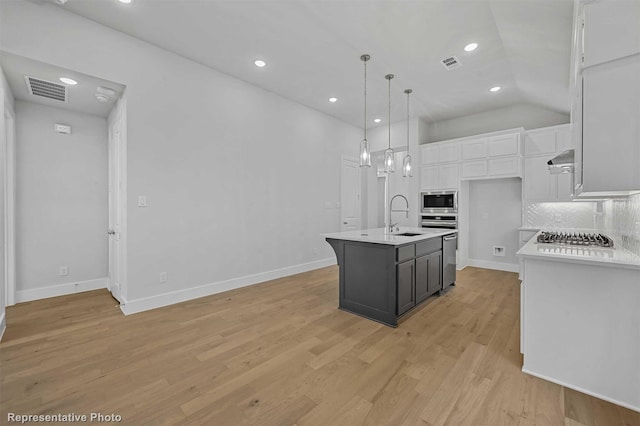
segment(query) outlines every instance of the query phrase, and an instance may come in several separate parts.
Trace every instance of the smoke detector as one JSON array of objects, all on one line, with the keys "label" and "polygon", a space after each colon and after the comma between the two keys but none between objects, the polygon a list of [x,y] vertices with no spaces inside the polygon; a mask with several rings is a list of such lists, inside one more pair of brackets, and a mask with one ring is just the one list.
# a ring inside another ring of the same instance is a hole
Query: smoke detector
[{"label": "smoke detector", "polygon": [[459,60],[456,56],[451,56],[449,57],[444,59],[440,61],[441,63],[445,68],[445,69],[450,70],[457,68],[461,66],[461,62]]}]

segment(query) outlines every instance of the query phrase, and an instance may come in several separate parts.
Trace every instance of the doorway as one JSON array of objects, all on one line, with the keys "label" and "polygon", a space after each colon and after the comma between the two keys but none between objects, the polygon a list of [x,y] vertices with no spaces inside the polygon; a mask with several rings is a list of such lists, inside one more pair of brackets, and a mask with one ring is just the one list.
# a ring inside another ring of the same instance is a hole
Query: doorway
[{"label": "doorway", "polygon": [[359,163],[357,159],[343,156],[341,170],[341,231],[351,231],[361,229],[360,223],[361,219],[360,210],[361,212],[360,201],[360,170]]}]

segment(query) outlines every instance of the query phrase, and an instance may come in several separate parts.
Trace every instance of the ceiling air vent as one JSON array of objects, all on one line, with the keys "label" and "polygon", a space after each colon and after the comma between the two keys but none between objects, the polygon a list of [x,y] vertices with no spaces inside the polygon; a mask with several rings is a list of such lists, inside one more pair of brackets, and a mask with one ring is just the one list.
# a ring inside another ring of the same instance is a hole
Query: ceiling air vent
[{"label": "ceiling air vent", "polygon": [[461,66],[461,64],[459,60],[456,56],[452,56],[441,60],[442,65],[448,70],[451,70],[457,68]]},{"label": "ceiling air vent", "polygon": [[66,102],[67,100],[67,89],[65,85],[51,82],[29,76],[25,76],[25,80],[27,85],[28,90],[31,95],[38,96],[59,101]]}]

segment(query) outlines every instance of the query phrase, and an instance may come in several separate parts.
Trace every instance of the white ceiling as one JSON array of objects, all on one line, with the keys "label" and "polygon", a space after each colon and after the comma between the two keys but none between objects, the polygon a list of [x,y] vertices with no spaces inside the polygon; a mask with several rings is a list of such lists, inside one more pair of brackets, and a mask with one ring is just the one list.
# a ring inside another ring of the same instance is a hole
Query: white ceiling
[{"label": "white ceiling", "polygon": [[[48,64],[6,52],[0,50],[0,66],[1,66],[13,95],[17,99],[72,111],[107,117],[112,108],[124,89],[123,85]],[[63,102],[29,94],[24,76],[28,76],[59,84],[63,84],[59,81],[59,77],[70,77],[79,83],[74,86],[67,86],[68,100]],[[107,102],[103,103],[97,101],[95,95],[99,86],[111,89],[117,93]]]},{"label": "white ceiling", "polygon": [[[412,115],[435,121],[526,102],[564,113],[569,111],[568,86],[573,0],[359,0],[135,0],[128,5],[112,0],[69,0],[62,8],[161,47],[357,126],[363,126],[363,65],[359,58],[364,52],[372,55],[368,66],[369,84],[369,127],[375,117],[383,118],[382,126],[387,122],[387,82],[383,75],[392,73],[397,76],[392,82],[392,122],[406,117],[406,100],[403,89],[412,88]],[[463,66],[448,72],[438,61],[455,54]],[[471,41],[479,43],[477,51],[467,53],[462,48]],[[266,60],[267,66],[259,70],[252,62],[258,58]],[[504,89],[492,94],[488,89],[497,84]],[[339,97],[337,104],[328,103],[329,96]]]}]

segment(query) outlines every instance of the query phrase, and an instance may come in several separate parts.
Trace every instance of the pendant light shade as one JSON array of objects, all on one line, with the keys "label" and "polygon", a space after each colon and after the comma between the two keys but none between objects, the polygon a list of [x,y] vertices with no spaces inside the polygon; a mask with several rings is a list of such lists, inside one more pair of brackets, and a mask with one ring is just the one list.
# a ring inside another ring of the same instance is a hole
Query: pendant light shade
[{"label": "pendant light shade", "polygon": [[412,89],[407,89],[403,92],[407,95],[407,130],[406,135],[407,133],[407,149],[406,154],[403,160],[403,166],[402,168],[404,177],[413,177],[412,170],[412,161],[411,157],[409,153],[409,140],[410,142],[409,133],[410,127],[409,120],[410,116],[409,111],[410,102],[409,104],[409,97],[412,92]]},{"label": "pendant light shade", "polygon": [[396,172],[395,171],[394,151],[391,148],[391,84],[391,80],[395,76],[392,74],[387,74],[384,78],[388,80],[388,147],[384,154],[384,171],[390,173]]},{"label": "pendant light shade", "polygon": [[370,149],[366,134],[367,126],[367,103],[366,99],[367,93],[367,61],[370,60],[370,55],[366,54],[362,54],[360,58],[364,64],[364,130],[364,136],[360,144],[359,157],[359,161],[360,167],[371,167],[371,160]]}]

